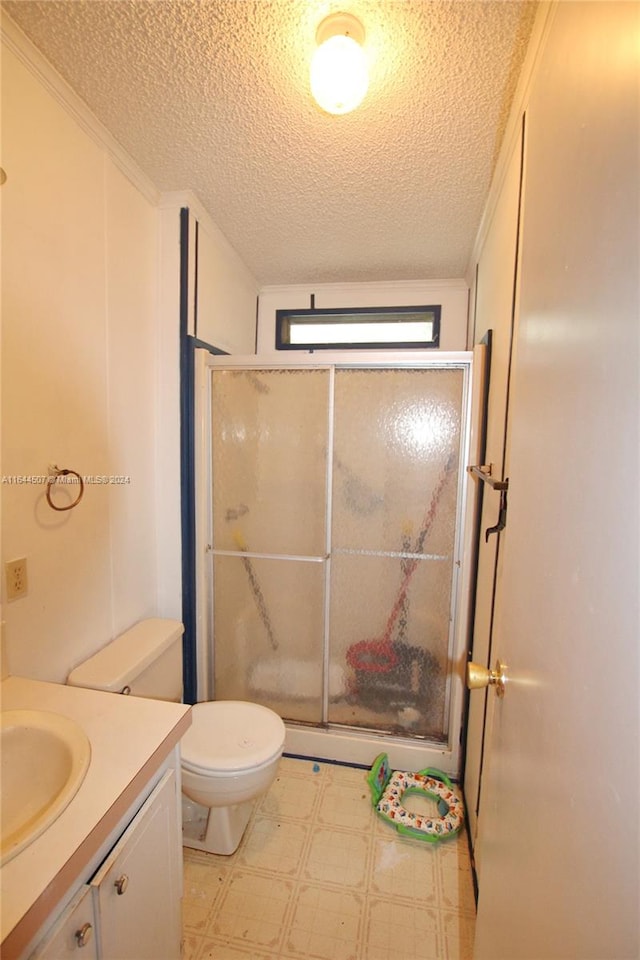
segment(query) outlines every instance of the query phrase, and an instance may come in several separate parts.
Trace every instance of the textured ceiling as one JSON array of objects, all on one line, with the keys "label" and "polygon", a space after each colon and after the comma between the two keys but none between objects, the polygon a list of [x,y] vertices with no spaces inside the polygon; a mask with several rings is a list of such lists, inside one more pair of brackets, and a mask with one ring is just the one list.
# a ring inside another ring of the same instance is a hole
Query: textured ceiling
[{"label": "textured ceiling", "polygon": [[[461,277],[466,269],[531,28],[536,4],[527,2],[388,0],[151,0],[14,0],[1,4],[161,191],[193,189],[260,284],[444,278]],[[328,13],[342,10],[356,14],[364,24],[370,69],[370,90],[362,106],[352,114],[337,117],[326,114],[310,99],[307,71],[318,23]]]}]

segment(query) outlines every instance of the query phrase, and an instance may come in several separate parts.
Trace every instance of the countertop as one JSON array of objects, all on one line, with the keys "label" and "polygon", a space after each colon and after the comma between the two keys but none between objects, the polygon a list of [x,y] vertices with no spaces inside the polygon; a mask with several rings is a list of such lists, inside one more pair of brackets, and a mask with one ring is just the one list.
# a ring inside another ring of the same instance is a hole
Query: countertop
[{"label": "countertop", "polygon": [[72,718],[83,728],[91,743],[91,763],[79,791],[57,820],[39,837],[0,869],[2,956],[17,955],[82,873],[123,816],[170,754],[191,724],[190,706],[104,692],[9,676],[1,685],[2,710],[27,709],[48,710]]}]

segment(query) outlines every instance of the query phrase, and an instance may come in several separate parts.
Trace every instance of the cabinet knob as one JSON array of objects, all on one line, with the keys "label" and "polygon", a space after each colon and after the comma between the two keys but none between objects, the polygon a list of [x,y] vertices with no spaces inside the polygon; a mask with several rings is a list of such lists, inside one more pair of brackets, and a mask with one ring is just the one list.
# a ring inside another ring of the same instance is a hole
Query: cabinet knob
[{"label": "cabinet knob", "polygon": [[77,942],[77,946],[81,948],[87,945],[90,941],[93,935],[93,929],[91,924],[87,922],[74,934]]},{"label": "cabinet knob", "polygon": [[117,895],[121,896],[125,893],[128,886],[129,879],[127,875],[123,873],[114,883],[117,893]]}]

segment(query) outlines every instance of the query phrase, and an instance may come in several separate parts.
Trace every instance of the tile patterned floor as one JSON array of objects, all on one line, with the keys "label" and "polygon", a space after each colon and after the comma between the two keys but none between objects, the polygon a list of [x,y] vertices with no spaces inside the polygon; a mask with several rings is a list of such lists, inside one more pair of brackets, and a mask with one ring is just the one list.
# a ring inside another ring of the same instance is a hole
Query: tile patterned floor
[{"label": "tile patterned floor", "polygon": [[426,960],[471,960],[475,915],[475,907],[466,834],[438,845],[400,837],[393,828],[373,814],[364,770],[283,757],[276,782],[256,806],[241,845],[232,857],[216,856],[185,848],[185,883],[183,907],[183,960]]}]

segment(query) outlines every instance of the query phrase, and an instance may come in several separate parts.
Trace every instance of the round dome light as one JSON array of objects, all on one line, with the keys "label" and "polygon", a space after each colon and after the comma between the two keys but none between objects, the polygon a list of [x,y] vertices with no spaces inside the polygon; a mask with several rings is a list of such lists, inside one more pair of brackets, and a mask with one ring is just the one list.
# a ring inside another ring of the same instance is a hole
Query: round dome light
[{"label": "round dome light", "polygon": [[356,18],[348,14],[335,14],[322,21],[317,32],[318,47],[314,54],[311,65],[311,91],[320,107],[331,114],[345,114],[356,108],[363,100],[368,88],[368,71],[366,57],[361,45],[364,35],[363,27]]}]

